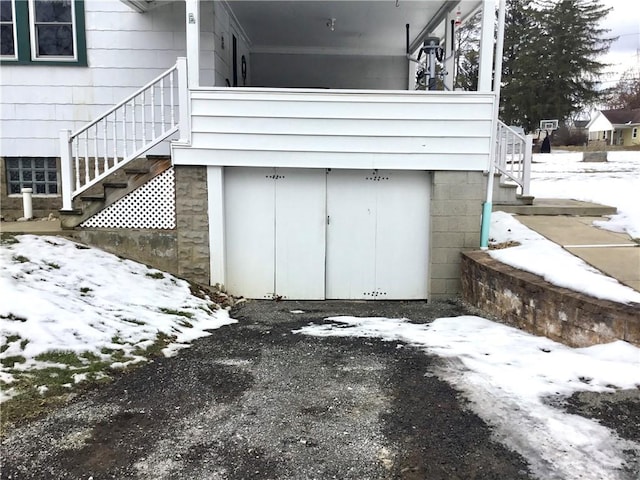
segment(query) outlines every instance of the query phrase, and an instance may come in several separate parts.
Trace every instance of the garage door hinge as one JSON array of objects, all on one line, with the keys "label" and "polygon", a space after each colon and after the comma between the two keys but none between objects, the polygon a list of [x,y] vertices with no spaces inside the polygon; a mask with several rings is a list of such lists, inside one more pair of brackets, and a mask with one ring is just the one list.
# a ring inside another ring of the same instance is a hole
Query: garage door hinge
[{"label": "garage door hinge", "polygon": [[327,216],[327,225],[331,224],[330,223],[330,216]]}]

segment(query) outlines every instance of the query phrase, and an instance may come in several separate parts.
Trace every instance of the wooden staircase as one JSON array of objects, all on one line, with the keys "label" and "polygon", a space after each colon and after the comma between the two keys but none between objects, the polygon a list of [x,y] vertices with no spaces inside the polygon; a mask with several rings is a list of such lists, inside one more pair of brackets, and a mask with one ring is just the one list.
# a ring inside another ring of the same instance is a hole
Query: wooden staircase
[{"label": "wooden staircase", "polygon": [[155,156],[150,155],[132,160],[123,168],[117,170],[76,198],[72,210],[60,210],[61,225],[63,229],[72,229],[77,227],[83,222],[114,203],[166,170],[171,167],[171,158],[167,156]]}]

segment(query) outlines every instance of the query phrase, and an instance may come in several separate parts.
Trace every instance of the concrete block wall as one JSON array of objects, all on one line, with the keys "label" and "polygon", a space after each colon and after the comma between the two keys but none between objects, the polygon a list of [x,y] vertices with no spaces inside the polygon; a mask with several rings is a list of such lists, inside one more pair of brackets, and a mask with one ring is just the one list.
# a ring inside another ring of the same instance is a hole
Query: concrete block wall
[{"label": "concrete block wall", "polygon": [[207,173],[205,166],[175,166],[176,200],[176,218],[178,269],[178,276],[189,280],[208,285],[210,280],[210,258],[209,245]]},{"label": "concrete block wall", "polygon": [[429,270],[430,274],[430,299],[454,297],[461,293],[461,281],[460,272],[461,252],[479,248],[482,204],[485,196],[486,178],[481,172],[435,171],[432,175],[431,223],[431,253]]}]

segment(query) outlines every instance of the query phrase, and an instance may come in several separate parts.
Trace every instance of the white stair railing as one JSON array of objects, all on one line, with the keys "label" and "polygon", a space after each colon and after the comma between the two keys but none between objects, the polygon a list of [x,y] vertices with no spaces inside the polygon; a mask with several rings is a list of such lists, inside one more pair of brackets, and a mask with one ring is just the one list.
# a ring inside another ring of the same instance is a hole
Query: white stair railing
[{"label": "white stair railing", "polygon": [[496,171],[501,174],[503,180],[507,182],[511,181],[517,184],[521,189],[520,194],[523,196],[530,196],[530,190],[531,165],[532,153],[532,136],[520,134],[502,122],[498,121],[495,156],[495,163]]},{"label": "white stair railing", "polygon": [[180,57],[176,64],[94,120],[72,134],[69,130],[61,131],[60,138],[61,156],[62,210],[73,210],[73,199],[134,159],[139,157],[164,140],[179,131],[181,118],[179,100],[181,96],[178,89],[186,89],[186,60]]}]

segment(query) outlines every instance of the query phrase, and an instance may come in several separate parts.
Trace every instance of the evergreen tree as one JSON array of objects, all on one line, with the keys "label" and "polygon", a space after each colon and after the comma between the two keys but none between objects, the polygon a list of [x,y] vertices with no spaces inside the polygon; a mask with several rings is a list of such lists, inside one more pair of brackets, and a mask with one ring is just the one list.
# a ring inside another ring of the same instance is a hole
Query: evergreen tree
[{"label": "evergreen tree", "polygon": [[604,38],[607,31],[598,25],[610,9],[602,5],[599,0],[508,0],[506,20],[501,98],[501,117],[506,123],[520,125],[528,131],[534,131],[542,119],[557,119],[564,122],[573,115],[598,101],[602,93],[597,89],[603,69],[607,66],[598,59],[608,50],[613,39]]},{"label": "evergreen tree", "polygon": [[505,22],[505,28],[501,99],[501,118],[506,124],[523,126],[527,131],[540,115],[537,111],[537,99],[531,89],[541,76],[539,72],[541,51],[542,46],[539,40],[541,27],[540,26],[541,19],[539,13],[532,6],[532,0],[508,0]]}]

